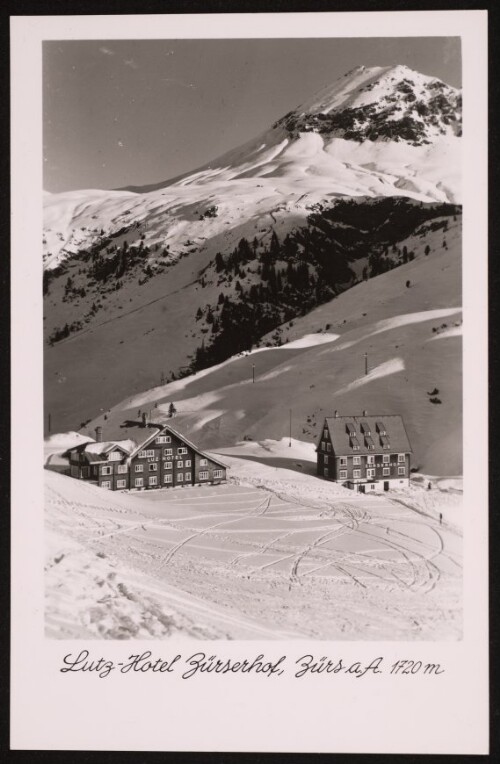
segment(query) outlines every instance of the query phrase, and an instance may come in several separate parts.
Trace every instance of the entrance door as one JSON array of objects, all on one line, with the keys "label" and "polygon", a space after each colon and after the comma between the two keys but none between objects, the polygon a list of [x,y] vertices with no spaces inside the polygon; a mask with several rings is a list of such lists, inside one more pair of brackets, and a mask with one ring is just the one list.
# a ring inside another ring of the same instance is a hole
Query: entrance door
[{"label": "entrance door", "polygon": [[388,491],[389,489],[389,483],[388,481],[384,481],[384,491]]},{"label": "entrance door", "polygon": [[359,485],[359,492],[365,493],[365,486],[363,485]]}]

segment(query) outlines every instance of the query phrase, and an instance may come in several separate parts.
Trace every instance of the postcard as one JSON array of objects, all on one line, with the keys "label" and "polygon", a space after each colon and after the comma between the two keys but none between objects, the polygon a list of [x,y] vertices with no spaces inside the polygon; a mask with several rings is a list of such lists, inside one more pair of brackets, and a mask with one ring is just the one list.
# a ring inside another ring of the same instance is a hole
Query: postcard
[{"label": "postcard", "polygon": [[12,17],[13,397],[12,748],[19,749],[483,754],[488,752],[487,231],[487,13],[482,11]]}]

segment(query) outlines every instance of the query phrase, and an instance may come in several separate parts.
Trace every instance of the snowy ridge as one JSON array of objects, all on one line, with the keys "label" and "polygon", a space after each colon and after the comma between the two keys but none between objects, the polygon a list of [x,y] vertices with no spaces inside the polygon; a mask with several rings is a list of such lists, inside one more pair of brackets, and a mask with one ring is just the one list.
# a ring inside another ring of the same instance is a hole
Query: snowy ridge
[{"label": "snowy ridge", "polygon": [[[461,94],[458,90],[403,66],[389,67],[357,68],[321,91],[256,138],[182,177],[150,186],[118,191],[93,190],[44,195],[44,260],[46,268],[54,268],[66,258],[97,241],[102,231],[112,235],[124,229],[140,228],[134,237],[145,231],[147,245],[168,245],[172,258],[186,251],[186,241],[191,240],[201,247],[252,220],[259,227],[270,227],[270,215],[280,211],[282,218],[304,221],[312,205],[342,197],[406,196],[421,201],[448,201],[460,203],[460,175]],[[218,214],[205,218],[206,210],[215,206]]]}]

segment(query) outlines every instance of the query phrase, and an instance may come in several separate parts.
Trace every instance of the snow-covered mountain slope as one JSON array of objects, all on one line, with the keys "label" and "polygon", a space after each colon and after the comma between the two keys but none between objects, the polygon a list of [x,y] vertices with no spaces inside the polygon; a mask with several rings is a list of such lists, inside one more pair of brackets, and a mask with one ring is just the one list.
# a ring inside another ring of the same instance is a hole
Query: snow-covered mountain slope
[{"label": "snow-covered mountain slope", "polygon": [[288,114],[261,135],[195,171],[175,179],[152,185],[108,192],[92,190],[45,195],[44,258],[46,268],[54,268],[73,254],[95,243],[101,235],[127,230],[130,244],[143,233],[145,244],[167,248],[171,259],[189,250],[188,240],[199,249],[235,230],[238,238],[249,233],[248,224],[268,234],[273,220],[285,220],[288,229],[303,221],[314,203],[329,203],[342,196],[405,196],[419,200],[461,202],[460,170],[461,92],[443,83],[402,66],[355,69]]},{"label": "snow-covered mountain slope", "polygon": [[[259,349],[239,355],[196,374],[125,398],[122,402],[93,420],[83,431],[92,435],[94,426],[102,425],[106,438],[121,437],[141,438],[140,412],[149,411],[154,422],[166,420],[170,401],[177,407],[175,425],[203,447],[214,449],[250,438],[254,440],[287,436],[291,407],[294,437],[314,441],[324,418],[336,409],[343,414],[358,413],[365,409],[374,414],[398,413],[403,416],[414,452],[413,465],[433,475],[456,475],[462,472],[462,429],[461,268],[459,230],[449,232],[449,248],[437,247],[427,256],[421,253],[409,264],[362,282],[304,316],[283,325],[278,333],[281,346],[276,347],[276,335],[264,338]],[[365,376],[364,354],[368,355],[368,372]],[[252,382],[252,366],[255,365],[256,382]]]}]

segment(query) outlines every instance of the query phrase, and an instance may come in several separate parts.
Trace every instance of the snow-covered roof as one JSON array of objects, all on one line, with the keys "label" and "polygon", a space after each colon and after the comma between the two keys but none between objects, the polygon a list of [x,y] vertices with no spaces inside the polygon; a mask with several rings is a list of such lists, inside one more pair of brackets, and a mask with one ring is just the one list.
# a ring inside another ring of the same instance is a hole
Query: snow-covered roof
[{"label": "snow-covered roof", "polygon": [[109,451],[116,449],[120,449],[129,454],[136,446],[135,442],[131,440],[125,440],[121,441],[101,441],[86,443],[84,450],[85,452],[98,455],[107,453]]},{"label": "snow-covered roof", "polygon": [[[390,414],[373,416],[346,416],[326,417],[325,424],[329,431],[334,453],[337,455],[368,454],[389,452],[408,453],[412,451],[401,415]],[[370,431],[370,436],[364,433]]]}]

